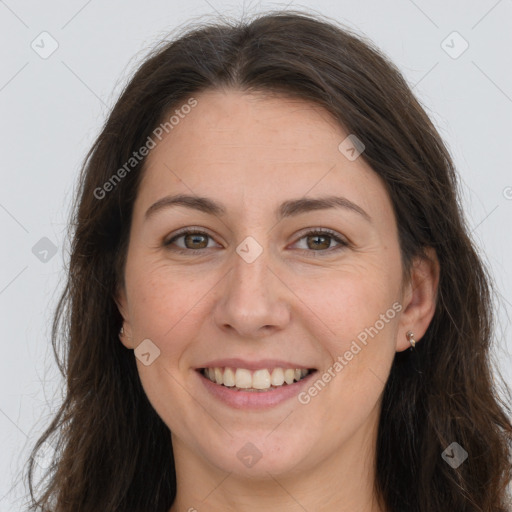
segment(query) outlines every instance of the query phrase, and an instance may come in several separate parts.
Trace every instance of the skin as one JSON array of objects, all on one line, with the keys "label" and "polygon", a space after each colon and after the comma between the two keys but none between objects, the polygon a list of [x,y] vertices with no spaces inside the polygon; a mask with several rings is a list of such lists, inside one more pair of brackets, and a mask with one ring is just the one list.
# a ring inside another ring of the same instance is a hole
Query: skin
[{"label": "skin", "polygon": [[[419,342],[434,315],[439,266],[432,250],[430,260],[416,259],[409,282],[403,282],[397,228],[391,201],[379,176],[360,158],[350,162],[337,147],[348,135],[322,108],[301,100],[250,94],[233,90],[214,90],[195,96],[198,103],[151,152],[134,206],[124,283],[116,298],[124,321],[123,345],[133,350],[148,337],[161,353],[148,367],[136,360],[141,382],[153,407],[172,432],[178,487],[177,498],[170,511],[300,511],[375,512],[385,510],[374,494],[375,443],[383,389],[396,352],[411,348],[405,333],[411,329]],[[319,370],[319,376],[347,351],[359,334],[378,320],[397,301],[402,309],[367,344],[308,404],[301,404],[296,397],[263,411],[236,410],[211,397],[194,369],[212,359],[236,357],[252,360],[275,358],[297,362]],[[277,221],[274,210],[285,200],[331,194],[344,196],[366,211],[372,222],[347,208],[312,211]],[[206,196],[225,204],[226,214],[222,217],[179,206],[162,209],[145,221],[145,210],[164,196],[178,193]],[[304,236],[307,231],[327,227],[351,242],[345,248],[329,237],[319,249],[314,247],[315,235]],[[264,249],[256,260],[248,264],[235,249],[249,235]],[[211,236],[195,242],[182,237],[168,247],[163,244],[183,227],[197,227]],[[261,459],[250,468],[241,463],[236,453],[249,441],[261,452]],[[171,249],[206,247],[200,255],[178,254]]]}]

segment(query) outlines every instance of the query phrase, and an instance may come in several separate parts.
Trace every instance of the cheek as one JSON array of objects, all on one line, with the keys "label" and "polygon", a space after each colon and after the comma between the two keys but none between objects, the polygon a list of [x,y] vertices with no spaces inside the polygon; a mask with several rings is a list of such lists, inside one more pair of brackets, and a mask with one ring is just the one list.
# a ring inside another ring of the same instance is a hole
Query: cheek
[{"label": "cheek", "polygon": [[396,349],[396,334],[401,305],[398,301],[400,267],[388,261],[389,266],[377,261],[375,263],[361,262],[348,266],[339,271],[331,273],[329,277],[315,282],[303,281],[307,305],[315,314],[311,316],[318,327],[317,337],[322,340],[323,348],[328,352],[330,360],[323,372],[331,370],[326,376],[329,399],[338,405],[324,414],[345,414],[347,410],[368,411],[377,401],[387,379]]},{"label": "cheek", "polygon": [[127,285],[130,298],[130,314],[132,329],[139,340],[149,338],[157,344],[163,353],[168,355],[172,352],[178,352],[180,348],[180,339],[187,339],[183,333],[197,326],[197,316],[200,306],[201,299],[212,285],[208,286],[207,280],[196,281],[188,275],[184,276],[180,272],[161,265],[152,267],[145,265],[146,270],[140,265],[140,271],[134,266],[131,280],[127,277]]},{"label": "cheek", "polygon": [[[309,330],[333,359],[349,350],[353,340],[359,339],[363,341],[367,332],[392,305],[397,296],[399,267],[390,268],[394,259],[370,253],[349,258],[335,269],[310,269],[306,271],[295,271],[283,279],[290,282],[290,288],[293,292],[288,299],[292,302],[292,321],[301,325],[303,329]],[[198,272],[192,266],[180,268],[161,261],[153,261],[146,256],[135,254],[127,266],[126,278],[129,297],[132,328],[137,340],[151,339],[167,357],[180,357],[189,341],[195,338],[209,313],[216,307],[213,301],[220,299],[214,287],[222,283],[222,272],[213,270]],[[376,339],[388,334],[390,327],[389,322]],[[369,350],[364,350],[363,359]],[[369,333],[368,340],[374,339]]]},{"label": "cheek", "polygon": [[300,280],[299,296],[314,315],[310,315],[318,326],[324,330],[327,336],[332,337],[334,345],[341,350],[345,348],[346,343],[353,339],[378,322],[378,330],[388,331],[388,326],[396,315],[394,310],[387,315],[384,330],[380,319],[380,315],[385,315],[399,296],[398,269],[386,269],[380,264],[361,263],[344,266],[315,279],[308,279],[304,278]]}]

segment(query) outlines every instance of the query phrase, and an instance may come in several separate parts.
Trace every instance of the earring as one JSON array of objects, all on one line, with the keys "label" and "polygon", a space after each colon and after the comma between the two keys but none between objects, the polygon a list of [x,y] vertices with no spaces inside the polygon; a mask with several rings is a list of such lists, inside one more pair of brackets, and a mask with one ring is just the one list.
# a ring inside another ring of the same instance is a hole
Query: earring
[{"label": "earring", "polygon": [[407,338],[410,343],[413,349],[414,347],[415,349],[416,341],[414,338],[414,334],[412,331],[408,331],[406,334]]},{"label": "earring", "polygon": [[119,336],[122,336],[124,333],[124,327],[121,327],[120,331],[119,332]]}]

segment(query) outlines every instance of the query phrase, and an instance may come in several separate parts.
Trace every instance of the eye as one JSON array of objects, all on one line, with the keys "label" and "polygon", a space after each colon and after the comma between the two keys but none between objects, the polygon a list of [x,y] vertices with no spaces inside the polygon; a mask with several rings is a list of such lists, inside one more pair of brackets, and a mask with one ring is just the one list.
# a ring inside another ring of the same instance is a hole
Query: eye
[{"label": "eye", "polygon": [[[164,242],[164,246],[177,253],[191,255],[204,253],[204,249],[212,248],[209,244],[209,239],[213,242],[213,238],[207,233],[198,229],[188,228],[184,228],[168,240]],[[306,239],[306,249],[299,249],[299,251],[305,254],[312,255],[312,253],[333,253],[351,245],[334,231],[323,228],[308,231],[302,235],[296,243]],[[337,242],[337,246],[331,247],[332,241]],[[177,243],[181,238],[183,246]],[[176,244],[178,247],[171,247]]]},{"label": "eye", "polygon": [[[208,238],[212,239],[210,235],[203,231],[195,229],[187,229],[182,230],[170,239],[164,242],[164,246],[176,252],[184,254],[198,254],[205,251],[202,250],[208,247]],[[170,247],[173,244],[179,239],[183,239],[184,246],[178,244],[178,248]]]},{"label": "eye", "polygon": [[[301,252],[305,254],[311,255],[311,253],[330,253],[336,252],[348,246],[350,244],[335,232],[331,230],[323,228],[309,231],[303,234],[297,243],[302,240],[306,240],[306,245],[307,249],[300,249]],[[338,244],[338,246],[330,247],[333,240]],[[314,255],[316,258],[316,254],[312,254]]]}]

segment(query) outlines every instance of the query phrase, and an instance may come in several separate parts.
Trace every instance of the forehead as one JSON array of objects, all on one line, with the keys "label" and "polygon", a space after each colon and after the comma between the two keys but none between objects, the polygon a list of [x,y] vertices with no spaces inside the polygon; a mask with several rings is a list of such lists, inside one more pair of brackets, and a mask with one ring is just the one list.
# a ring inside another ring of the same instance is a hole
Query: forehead
[{"label": "forehead", "polygon": [[334,143],[334,151],[337,147],[336,142],[341,134],[341,129],[338,124],[326,110],[313,103],[278,95],[269,95],[261,93],[251,94],[235,90],[210,90],[196,97],[197,105],[174,126],[162,146],[169,144],[175,147],[185,144],[189,147],[196,147],[197,151],[187,156],[201,158],[213,155],[226,158],[246,155],[251,149],[258,154],[258,161],[270,161],[283,156],[283,161],[289,161],[291,149],[299,157],[317,152],[320,144],[325,148]]},{"label": "forehead", "polygon": [[166,193],[181,192],[219,197],[228,204],[231,196],[234,201],[243,197],[247,207],[257,199],[261,206],[264,200],[279,202],[284,198],[338,192],[348,195],[366,209],[371,209],[371,202],[378,209],[391,208],[380,178],[362,158],[351,161],[338,147],[349,136],[331,114],[318,105],[303,100],[274,95],[252,94],[231,90],[214,90],[195,95],[196,104],[195,108],[180,110],[180,104],[174,107],[175,116],[173,125],[147,156],[144,175],[139,192],[138,202],[156,201]]}]

